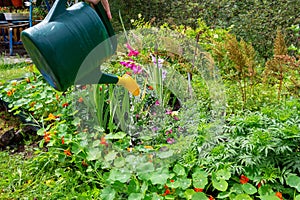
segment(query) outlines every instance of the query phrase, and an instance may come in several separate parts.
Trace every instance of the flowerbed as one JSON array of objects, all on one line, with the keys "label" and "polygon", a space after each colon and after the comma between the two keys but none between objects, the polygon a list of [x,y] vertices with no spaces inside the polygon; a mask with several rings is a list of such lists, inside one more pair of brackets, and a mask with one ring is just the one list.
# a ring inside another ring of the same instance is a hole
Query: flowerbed
[{"label": "flowerbed", "polygon": [[[244,109],[240,111],[231,109],[229,113],[224,113],[222,90],[217,90],[216,94],[212,89],[219,84],[216,74],[208,73],[216,70],[210,61],[200,66],[211,67],[211,71],[198,71],[193,68],[189,59],[182,54],[178,54],[176,43],[164,37],[165,44],[172,45],[172,50],[139,47],[139,41],[122,46],[117,55],[102,69],[120,75],[125,71],[136,79],[141,87],[141,96],[135,98],[118,86],[112,85],[93,85],[75,86],[63,93],[57,92],[45,83],[41,75],[33,74],[21,80],[2,83],[0,87],[0,98],[9,103],[10,111],[18,114],[21,110],[27,113],[28,121],[34,121],[39,127],[37,134],[41,136],[40,148],[47,147],[47,153],[37,149],[38,154],[30,165],[34,172],[51,174],[48,180],[44,180],[46,188],[54,188],[49,199],[72,198],[74,194],[91,199],[247,199],[300,199],[300,184],[299,143],[300,121],[299,117],[300,101],[292,96],[283,102],[265,102],[264,107],[255,111]],[[232,81],[225,93],[235,93],[237,90],[231,90],[236,83]],[[150,37],[142,37],[145,43],[153,41],[153,34],[145,34]],[[28,198],[42,198],[45,194],[28,194]],[[62,184],[72,188],[70,193],[63,193]],[[20,185],[31,185],[32,179],[23,179]],[[233,105],[239,100],[231,98],[228,102]],[[209,57],[202,57],[201,62],[207,61]],[[71,176],[75,181],[67,185]],[[193,79],[185,78],[189,72]],[[208,55],[202,51],[198,55]],[[134,37],[143,33],[137,32]],[[223,84],[228,87],[229,81]],[[187,90],[188,86],[195,90]]]}]

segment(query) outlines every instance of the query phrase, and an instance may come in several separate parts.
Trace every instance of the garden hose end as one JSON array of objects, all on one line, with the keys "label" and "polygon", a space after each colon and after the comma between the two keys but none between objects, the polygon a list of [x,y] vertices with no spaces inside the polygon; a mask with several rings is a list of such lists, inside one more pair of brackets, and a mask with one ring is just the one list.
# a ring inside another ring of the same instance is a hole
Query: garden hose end
[{"label": "garden hose end", "polygon": [[125,74],[121,77],[118,77],[119,79],[117,83],[117,85],[120,85],[127,89],[132,95],[137,96],[140,94],[140,89],[137,83],[132,77],[127,74]]}]

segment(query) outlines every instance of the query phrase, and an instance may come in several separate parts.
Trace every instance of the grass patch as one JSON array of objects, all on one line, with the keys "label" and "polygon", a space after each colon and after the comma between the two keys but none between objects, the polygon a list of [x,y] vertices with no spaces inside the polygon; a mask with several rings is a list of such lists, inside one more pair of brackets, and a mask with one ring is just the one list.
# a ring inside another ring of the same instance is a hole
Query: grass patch
[{"label": "grass patch", "polygon": [[20,57],[10,58],[4,58],[3,56],[1,57],[0,58],[0,80],[10,80],[20,78],[25,76],[29,73],[33,71],[32,63],[30,61],[26,61],[26,60]]}]

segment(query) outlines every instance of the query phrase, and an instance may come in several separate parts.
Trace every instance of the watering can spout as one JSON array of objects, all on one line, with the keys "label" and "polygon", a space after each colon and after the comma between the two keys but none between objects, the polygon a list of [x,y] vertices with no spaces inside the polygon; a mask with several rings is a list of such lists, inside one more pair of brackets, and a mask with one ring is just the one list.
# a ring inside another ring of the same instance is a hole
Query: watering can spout
[{"label": "watering can spout", "polygon": [[134,79],[130,76],[126,74],[125,73],[122,77],[118,77],[118,80],[117,85],[120,85],[127,89],[132,95],[137,96],[140,94],[140,89],[138,85]]}]

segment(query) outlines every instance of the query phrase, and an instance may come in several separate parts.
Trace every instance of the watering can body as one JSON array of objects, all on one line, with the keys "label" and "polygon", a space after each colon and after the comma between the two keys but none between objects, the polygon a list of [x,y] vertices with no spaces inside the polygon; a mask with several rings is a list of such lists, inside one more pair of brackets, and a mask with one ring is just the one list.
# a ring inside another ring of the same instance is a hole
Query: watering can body
[{"label": "watering can body", "polygon": [[108,58],[112,56],[115,52],[117,43],[112,27],[106,15],[102,5],[96,5],[94,9],[85,2],[79,2],[66,9],[66,0],[56,0],[50,11],[43,21],[21,32],[21,38],[25,48],[32,60],[43,76],[51,86],[60,91],[64,91],[76,82],[81,82],[88,85],[90,79],[91,84],[101,80],[91,80],[90,76],[97,78],[102,77],[106,83],[118,83],[118,77],[102,73],[99,66]]}]

